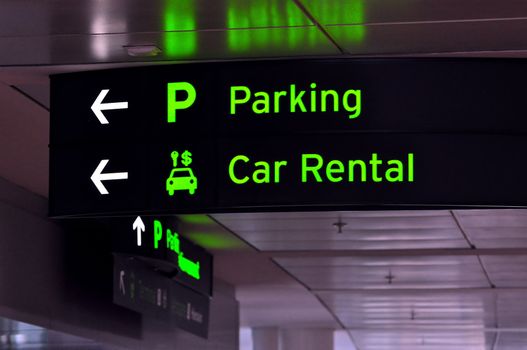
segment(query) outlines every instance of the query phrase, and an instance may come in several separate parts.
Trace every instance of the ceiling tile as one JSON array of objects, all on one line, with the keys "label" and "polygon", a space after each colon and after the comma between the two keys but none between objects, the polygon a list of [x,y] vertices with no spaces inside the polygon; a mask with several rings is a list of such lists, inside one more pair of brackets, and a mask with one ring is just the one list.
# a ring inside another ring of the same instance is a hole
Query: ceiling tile
[{"label": "ceiling tile", "polygon": [[514,209],[508,210],[503,209],[499,210],[460,210],[455,212],[458,218],[461,226],[475,246],[479,248],[514,248],[527,247],[527,210],[523,209]]},{"label": "ceiling tile", "polygon": [[478,22],[473,21],[465,22],[412,23],[379,25],[345,25],[329,26],[325,27],[329,33],[341,47],[351,54],[356,55],[401,55],[459,52],[484,51],[517,50],[525,50],[526,46],[523,36],[517,34],[527,31],[527,19],[505,21],[501,20]]},{"label": "ceiling tile", "polygon": [[522,350],[526,348],[527,340],[527,332],[500,332],[495,350]]},{"label": "ceiling tile", "polygon": [[404,331],[425,330],[443,330],[447,331],[474,330],[480,330],[493,327],[495,323],[495,307],[494,294],[490,291],[471,291],[447,292],[425,290],[421,291],[385,291],[341,292],[324,292],[319,294],[322,300],[347,328],[355,330],[361,329],[382,330],[390,329]]},{"label": "ceiling tile", "polygon": [[461,2],[456,0],[398,0],[394,1],[376,0],[301,0],[317,21],[324,25],[343,24],[385,23],[402,22],[445,21],[453,21],[498,18],[515,18],[527,16],[527,8],[523,0],[503,0],[498,2],[491,0],[465,0]]},{"label": "ceiling tile", "polygon": [[527,287],[527,255],[501,255],[497,256],[480,256],[492,282],[499,288]]},{"label": "ceiling tile", "polygon": [[500,328],[518,329],[523,328],[527,328],[527,303],[524,302],[526,293],[526,289],[520,289],[516,290],[500,290],[498,294],[497,305],[497,309],[498,313],[497,318],[497,323]]},{"label": "ceiling tile", "polygon": [[316,290],[353,289],[429,289],[452,288],[479,288],[490,287],[476,256],[458,256],[388,257],[376,256],[374,257],[321,257],[299,258],[275,258],[276,262],[311,289]]},{"label": "ceiling tile", "polygon": [[469,246],[449,211],[394,211],[390,212],[322,212],[300,213],[263,213],[227,214],[213,215],[217,220],[254,246],[261,250],[342,250],[365,249],[417,249],[440,248],[468,248]]},{"label": "ceiling tile", "polygon": [[419,331],[390,331],[366,330],[364,331],[352,331],[352,335],[361,350],[455,350],[492,350],[492,346],[496,335],[492,333],[485,333],[481,331],[427,331],[423,330]]}]

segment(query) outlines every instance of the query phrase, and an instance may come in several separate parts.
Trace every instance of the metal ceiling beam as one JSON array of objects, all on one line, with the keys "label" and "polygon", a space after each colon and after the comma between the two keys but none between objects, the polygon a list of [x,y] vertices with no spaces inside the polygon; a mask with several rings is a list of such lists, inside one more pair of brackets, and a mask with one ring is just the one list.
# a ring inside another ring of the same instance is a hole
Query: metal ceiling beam
[{"label": "metal ceiling beam", "polygon": [[483,288],[479,287],[455,288],[426,288],[421,288],[352,288],[330,289],[310,289],[311,293],[317,294],[353,293],[374,293],[378,294],[382,293],[391,294],[406,294],[411,293],[434,294],[442,294],[466,292],[510,292],[527,292],[527,287],[499,287],[493,288],[487,287]]},{"label": "metal ceiling beam", "polygon": [[[472,249],[477,249],[476,245],[473,242],[469,234],[463,225],[456,211],[451,210],[450,212],[460,231],[465,239]],[[496,288],[495,284],[492,280],[488,271],[482,259],[481,258],[480,254],[477,254],[477,258],[483,272],[491,288]]]},{"label": "metal ceiling beam", "polygon": [[448,333],[459,333],[461,334],[473,332],[495,333],[499,334],[504,333],[527,333],[527,328],[472,328],[460,329],[457,325],[449,326],[440,325],[436,326],[418,326],[416,329],[416,326],[406,327],[387,327],[381,328],[377,327],[367,328],[347,328],[348,331],[353,332],[358,332],[362,331],[371,332],[377,332],[381,333],[388,332],[421,332],[425,331],[428,333],[437,333],[439,334],[447,332]]},{"label": "metal ceiling beam", "polygon": [[323,25],[318,22],[318,21],[311,13],[301,1],[302,0],[292,0],[295,4],[304,14],[322,33],[341,53],[345,54],[349,53],[329,34],[329,33]]},{"label": "metal ceiling beam", "polygon": [[323,250],[319,251],[307,250],[285,250],[275,251],[273,250],[263,251],[262,254],[271,258],[310,258],[333,257],[419,257],[442,256],[494,256],[505,255],[509,256],[514,255],[527,255],[527,248],[486,248],[482,249],[418,249],[406,250],[402,249],[394,250]]}]

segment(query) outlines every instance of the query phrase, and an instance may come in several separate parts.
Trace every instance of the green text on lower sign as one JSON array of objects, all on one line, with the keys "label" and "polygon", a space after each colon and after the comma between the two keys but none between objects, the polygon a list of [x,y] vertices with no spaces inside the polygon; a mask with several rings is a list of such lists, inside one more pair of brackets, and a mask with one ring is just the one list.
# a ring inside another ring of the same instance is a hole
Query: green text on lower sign
[{"label": "green text on lower sign", "polygon": [[177,254],[178,258],[177,260],[179,269],[184,273],[197,280],[201,280],[200,271],[200,262],[198,261],[195,262],[185,257],[185,253],[182,251],[178,232],[173,232],[169,229],[163,230],[162,223],[158,220],[154,220],[154,248],[159,249],[161,244],[166,244],[166,248],[172,251]]}]

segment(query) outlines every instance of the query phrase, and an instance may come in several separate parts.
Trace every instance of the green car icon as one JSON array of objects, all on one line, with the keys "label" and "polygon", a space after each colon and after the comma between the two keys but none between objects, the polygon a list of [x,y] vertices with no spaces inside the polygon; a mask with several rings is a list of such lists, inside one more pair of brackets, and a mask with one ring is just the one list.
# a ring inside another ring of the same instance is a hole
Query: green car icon
[{"label": "green car icon", "polygon": [[178,190],[188,190],[190,195],[194,194],[197,187],[197,179],[190,168],[176,168],[171,171],[170,177],[166,180],[166,189],[169,195],[173,196],[174,192]]}]

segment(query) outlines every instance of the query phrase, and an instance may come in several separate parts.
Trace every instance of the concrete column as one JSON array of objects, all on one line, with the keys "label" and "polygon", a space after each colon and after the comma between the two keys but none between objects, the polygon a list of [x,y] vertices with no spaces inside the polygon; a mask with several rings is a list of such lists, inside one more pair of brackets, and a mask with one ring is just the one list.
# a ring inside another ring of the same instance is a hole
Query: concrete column
[{"label": "concrete column", "polygon": [[280,350],[280,331],[276,328],[252,328],[253,346],[253,350]]},{"label": "concrete column", "polygon": [[333,336],[334,331],[330,329],[292,329],[290,330],[282,330],[281,335],[281,345],[280,350],[296,350],[300,349],[305,350],[333,350],[334,346]]}]

